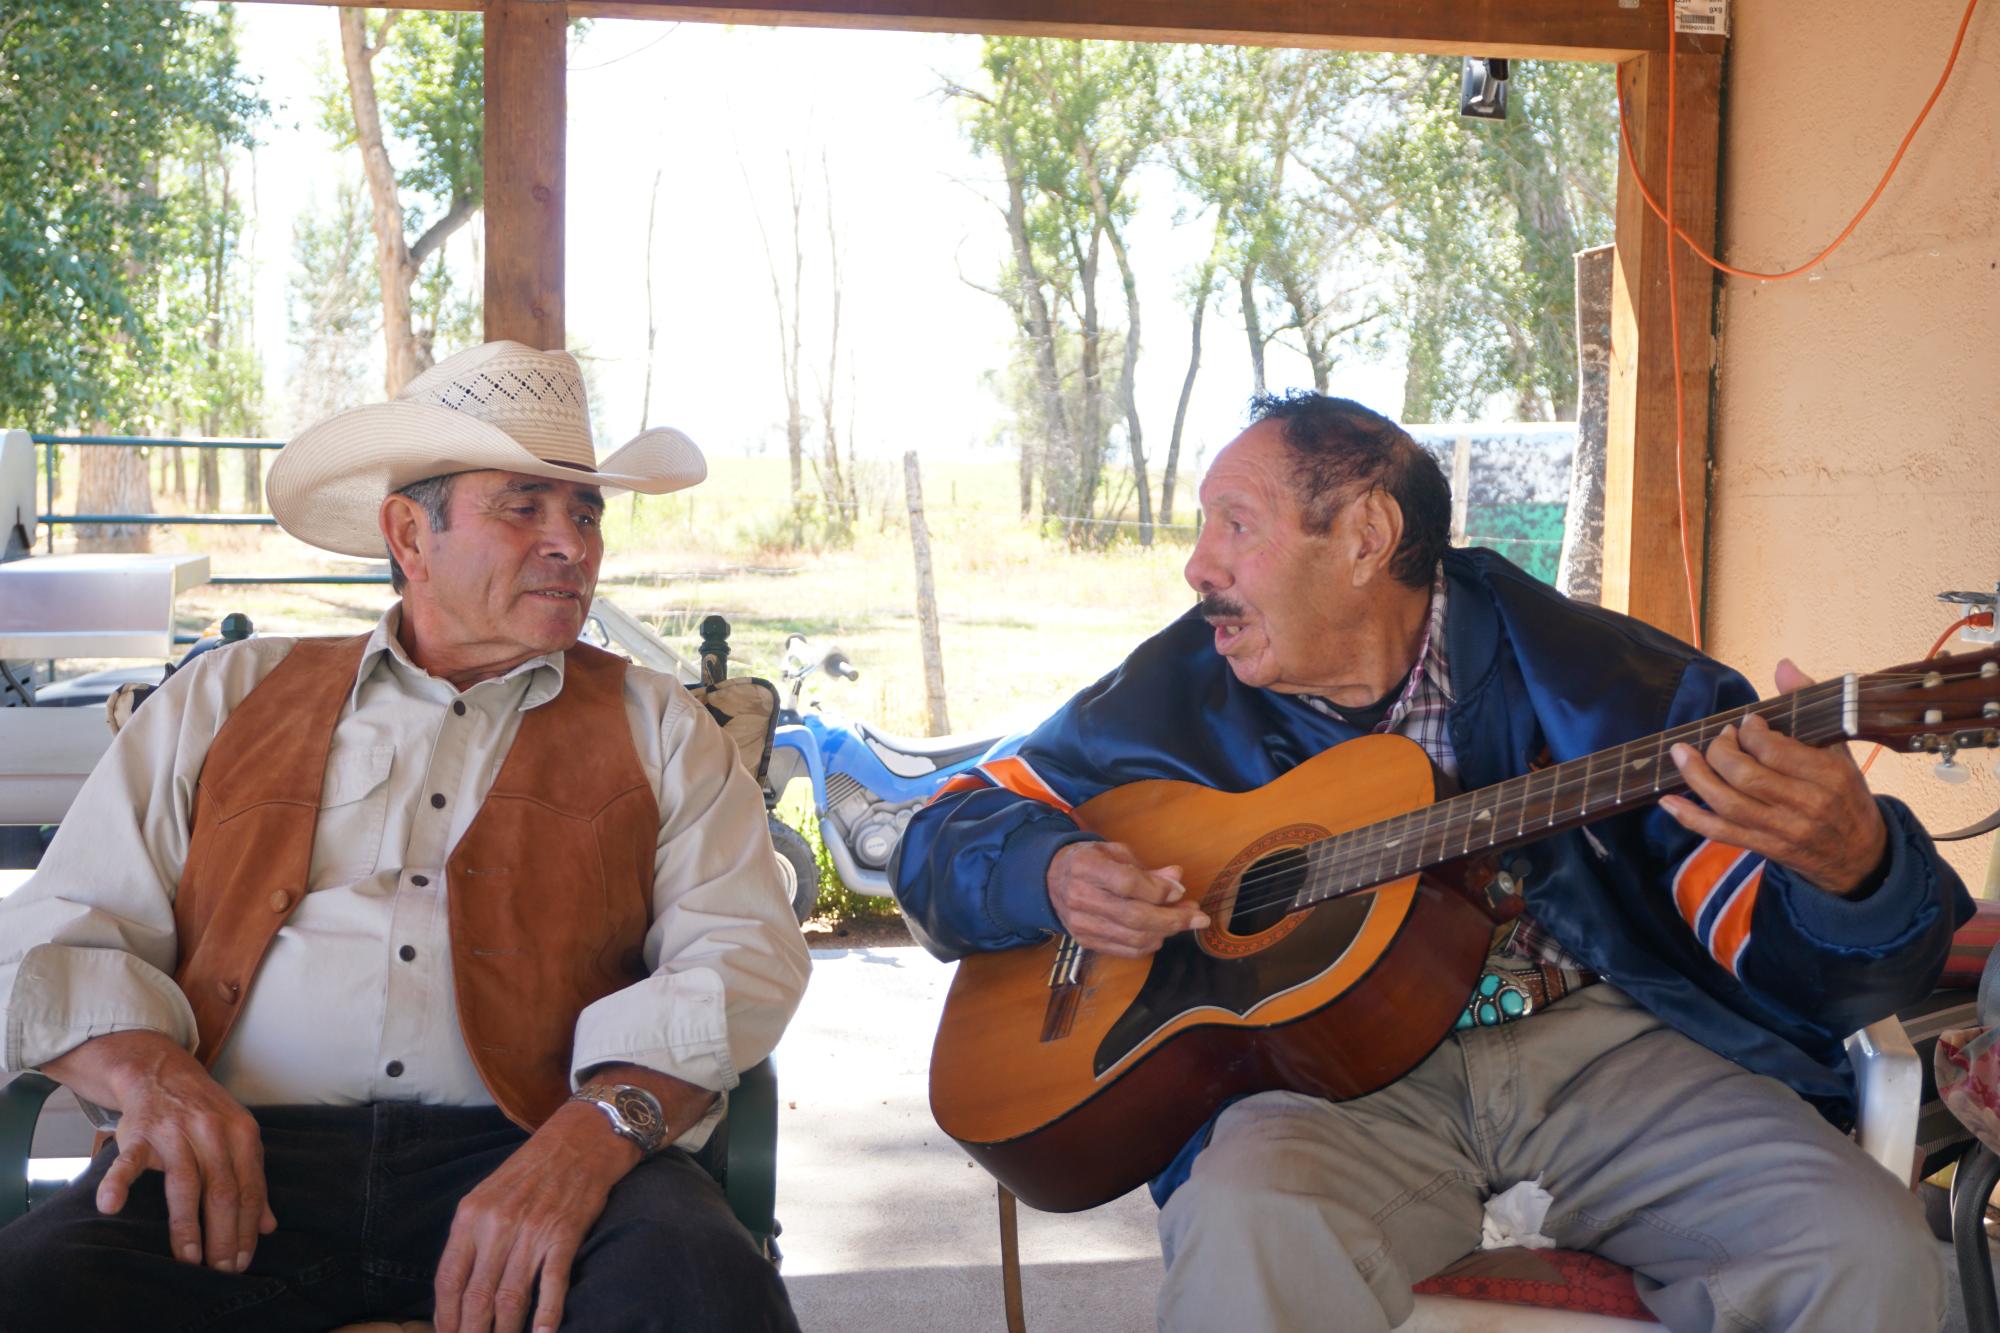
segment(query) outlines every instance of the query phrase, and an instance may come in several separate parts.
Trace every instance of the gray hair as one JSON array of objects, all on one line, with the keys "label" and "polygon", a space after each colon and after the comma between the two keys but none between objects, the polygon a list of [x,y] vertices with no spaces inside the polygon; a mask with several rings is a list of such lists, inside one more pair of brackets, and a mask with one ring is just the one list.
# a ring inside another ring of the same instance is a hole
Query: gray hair
[{"label": "gray hair", "polygon": [[[448,529],[450,503],[456,474],[445,474],[419,480],[397,490],[394,494],[407,498],[419,506],[425,514],[434,533]],[[390,558],[392,590],[400,594],[406,586],[407,577],[391,553]]]}]

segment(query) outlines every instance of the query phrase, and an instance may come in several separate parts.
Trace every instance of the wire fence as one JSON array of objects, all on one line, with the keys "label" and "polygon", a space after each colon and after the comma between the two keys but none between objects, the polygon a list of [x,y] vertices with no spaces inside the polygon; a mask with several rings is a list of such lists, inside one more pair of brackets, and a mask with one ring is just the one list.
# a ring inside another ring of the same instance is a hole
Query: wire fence
[{"label": "wire fence", "polygon": [[[278,522],[268,514],[56,513],[59,449],[64,446],[142,448],[180,448],[273,451],[283,448],[283,440],[234,438],[188,438],[90,434],[34,434],[29,438],[44,450],[45,511],[36,517],[45,530],[45,550],[53,554],[56,526],[139,526],[184,527],[235,526],[276,527]],[[239,575],[211,577],[210,583],[229,585],[389,585],[389,575],[294,574],[290,575]]]}]

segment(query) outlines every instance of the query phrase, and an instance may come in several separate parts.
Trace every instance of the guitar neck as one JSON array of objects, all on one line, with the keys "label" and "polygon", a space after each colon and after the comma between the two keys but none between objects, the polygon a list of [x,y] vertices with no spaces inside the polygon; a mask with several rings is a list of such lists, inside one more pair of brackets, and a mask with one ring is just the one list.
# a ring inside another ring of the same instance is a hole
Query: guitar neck
[{"label": "guitar neck", "polygon": [[1487,852],[1504,850],[1611,816],[1685,790],[1687,785],[1671,755],[1673,745],[1684,743],[1701,750],[1724,729],[1755,713],[1774,729],[1804,743],[1821,747],[1856,735],[1858,678],[1850,675],[1739,708],[1426,806],[1401,816],[1323,839],[1305,848],[1308,868],[1293,906],[1303,908]]}]

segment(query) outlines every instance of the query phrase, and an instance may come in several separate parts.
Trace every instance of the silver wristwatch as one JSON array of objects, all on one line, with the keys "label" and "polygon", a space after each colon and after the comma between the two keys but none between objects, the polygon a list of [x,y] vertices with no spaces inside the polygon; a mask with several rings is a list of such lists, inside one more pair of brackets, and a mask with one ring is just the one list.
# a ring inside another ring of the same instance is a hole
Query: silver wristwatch
[{"label": "silver wristwatch", "polygon": [[657,1098],[643,1088],[627,1084],[591,1082],[577,1089],[569,1099],[595,1105],[606,1115],[614,1133],[638,1146],[643,1154],[651,1155],[665,1143],[666,1125],[662,1108]]}]

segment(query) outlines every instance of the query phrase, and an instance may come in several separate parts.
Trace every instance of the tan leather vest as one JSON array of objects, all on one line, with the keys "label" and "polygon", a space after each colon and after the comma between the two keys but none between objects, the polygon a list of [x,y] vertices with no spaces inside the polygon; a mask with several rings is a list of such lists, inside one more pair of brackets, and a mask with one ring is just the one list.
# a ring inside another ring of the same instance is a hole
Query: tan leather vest
[{"label": "tan leather vest", "polygon": [[[499,1108],[524,1129],[538,1125],[566,1099],[574,1026],[585,1005],[645,977],[642,948],[649,921],[659,812],[632,739],[623,701],[625,661],[584,644],[567,650],[561,693],[524,713],[515,739],[478,813],[447,860],[446,880],[454,981],[461,1032],[475,1067]],[[306,891],[327,755],[368,640],[303,639],[231,714],[217,735],[198,778],[190,848],[174,907],[180,958],[175,978],[194,1009],[203,1063],[211,1065],[226,1039],[269,944]]]}]

